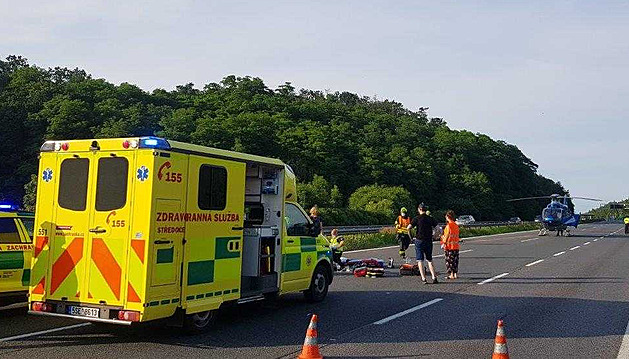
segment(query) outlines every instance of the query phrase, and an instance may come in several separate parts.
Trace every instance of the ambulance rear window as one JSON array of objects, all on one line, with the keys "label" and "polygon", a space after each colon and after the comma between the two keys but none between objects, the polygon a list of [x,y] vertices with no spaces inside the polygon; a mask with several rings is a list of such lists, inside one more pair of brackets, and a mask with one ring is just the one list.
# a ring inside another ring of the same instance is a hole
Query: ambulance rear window
[{"label": "ambulance rear window", "polygon": [[98,164],[98,170],[95,207],[97,211],[109,211],[121,208],[125,206],[127,196],[128,160],[123,157],[109,157],[107,158],[100,158]]},{"label": "ambulance rear window", "polygon": [[9,243],[20,243],[21,241],[14,218],[0,218],[0,243],[4,244]]},{"label": "ambulance rear window", "polygon": [[227,184],[227,172],[225,168],[206,165],[202,165],[199,171],[198,205],[201,210],[223,210],[226,206]]},{"label": "ambulance rear window", "polygon": [[89,160],[84,158],[73,158],[71,159],[66,159],[61,163],[60,174],[60,178],[58,198],[58,204],[63,208],[76,211],[83,211],[86,209],[87,189],[89,165]]}]

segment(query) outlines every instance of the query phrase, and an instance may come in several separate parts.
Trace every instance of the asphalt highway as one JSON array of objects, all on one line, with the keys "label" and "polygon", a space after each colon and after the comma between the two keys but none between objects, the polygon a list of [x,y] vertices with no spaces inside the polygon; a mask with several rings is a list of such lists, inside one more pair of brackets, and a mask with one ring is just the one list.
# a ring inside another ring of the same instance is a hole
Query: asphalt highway
[{"label": "asphalt highway", "polygon": [[[538,236],[535,231],[465,240],[462,245],[459,280],[445,281],[443,256],[435,257],[441,283],[422,285],[418,277],[400,277],[395,270],[388,270],[384,278],[356,278],[347,273],[337,273],[326,301],[314,305],[306,303],[301,295],[289,295],[272,302],[251,303],[223,310],[212,331],[196,336],[183,335],[176,329],[157,324],[126,328],[88,324],[79,321],[26,315],[20,309],[0,312],[0,358],[172,358],[242,358],[251,357],[274,358],[294,358],[299,354],[311,312],[319,316],[319,345],[325,358],[487,358],[491,356],[497,320],[504,319],[511,358],[629,358],[629,236],[624,235],[619,224],[594,224],[581,226],[572,237]],[[350,258],[397,258],[396,247],[347,253]],[[442,254],[436,245],[434,255]],[[415,255],[412,246],[407,253]]]}]

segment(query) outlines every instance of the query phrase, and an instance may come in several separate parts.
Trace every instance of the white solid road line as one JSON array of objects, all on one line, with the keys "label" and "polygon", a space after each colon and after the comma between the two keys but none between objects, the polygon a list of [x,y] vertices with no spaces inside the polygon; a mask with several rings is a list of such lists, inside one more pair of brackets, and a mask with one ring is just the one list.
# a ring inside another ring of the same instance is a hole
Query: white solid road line
[{"label": "white solid road line", "polygon": [[569,249],[570,251],[575,250],[579,248],[580,248],[580,246],[577,246],[573,247]]},{"label": "white solid road line", "polygon": [[629,324],[628,322],[627,327],[625,333],[623,337],[619,351],[617,357],[617,359],[629,359]]},{"label": "white solid road line", "polygon": [[599,238],[597,238],[593,240],[595,242],[599,240]]},{"label": "white solid road line", "polygon": [[526,242],[531,241],[537,240],[539,238],[531,238],[529,239],[521,240],[522,243]]},{"label": "white solid road line", "polygon": [[529,267],[535,265],[544,261],[544,259],[541,259],[527,264],[524,266]]},{"label": "white solid road line", "polygon": [[564,251],[559,252],[552,255],[554,256],[558,256],[563,254],[567,252]]},{"label": "white solid road line", "polygon": [[26,308],[28,307],[28,303],[24,302],[25,303],[17,303],[11,304],[4,306],[0,307],[0,311],[7,310],[15,309],[20,308]]},{"label": "white solid road line", "polygon": [[431,305],[439,302],[443,300],[443,298],[437,298],[430,301],[398,313],[385,318],[380,320],[373,323],[375,325],[381,325],[398,318],[416,311],[422,309]]},{"label": "white solid road line", "polygon": [[[468,250],[464,250],[459,252],[459,254],[465,253],[473,251],[474,250],[470,249]],[[444,254],[440,254],[438,255],[434,255],[433,258],[445,257],[444,256]]]},{"label": "white solid road line", "polygon": [[497,279],[501,278],[508,275],[510,273],[506,272],[501,274],[485,280],[478,283],[476,284],[481,285],[482,285],[493,281]]},{"label": "white solid road line", "polygon": [[[530,231],[514,232],[504,233],[489,235],[485,235],[472,237],[462,238],[462,241],[466,242],[470,240],[479,241],[484,241],[482,240],[475,240],[481,238],[490,238],[503,236],[510,235],[516,235],[525,234],[529,232],[535,232],[539,230],[532,230]],[[364,249],[356,250],[346,251],[343,253],[355,253],[371,251],[378,250],[395,248],[399,248],[399,245],[390,246],[375,248]],[[438,242],[434,242],[434,244],[438,244]]]},{"label": "white solid road line", "polygon": [[592,242],[587,241],[589,242],[586,242],[582,245],[586,246],[584,245],[588,245]]},{"label": "white solid road line", "polygon": [[91,323],[82,323],[78,324],[62,327],[55,328],[47,330],[41,331],[25,334],[9,337],[4,338],[0,338],[0,342],[3,342],[15,340],[31,337],[49,333],[61,331],[71,329],[87,326],[91,325]]}]

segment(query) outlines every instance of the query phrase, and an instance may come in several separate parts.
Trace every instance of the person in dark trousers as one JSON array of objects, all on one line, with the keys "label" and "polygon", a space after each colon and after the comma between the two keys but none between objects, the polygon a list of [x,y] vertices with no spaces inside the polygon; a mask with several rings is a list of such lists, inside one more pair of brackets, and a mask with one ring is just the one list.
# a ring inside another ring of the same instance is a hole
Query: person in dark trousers
[{"label": "person in dark trousers", "polygon": [[338,229],[334,228],[331,232],[331,237],[329,241],[330,243],[330,249],[332,250],[333,258],[333,262],[338,265],[337,269],[341,269],[342,265],[341,259],[344,249],[344,241],[345,241],[344,237],[338,235]]},{"label": "person in dark trousers", "polygon": [[460,247],[459,227],[455,221],[455,214],[452,210],[448,210],[445,217],[447,223],[444,229],[443,235],[441,237],[441,247],[444,251],[445,261],[448,275],[447,279],[453,280],[458,278],[459,251]]},{"label": "person in dark trousers", "polygon": [[629,216],[628,216],[624,218],[625,230],[625,234],[629,234]]},{"label": "person in dark trousers", "polygon": [[419,215],[414,218],[408,228],[409,230],[416,227],[415,245],[417,262],[419,269],[422,282],[425,284],[427,283],[425,270],[424,267],[424,257],[427,262],[432,278],[432,283],[434,284],[438,283],[436,273],[432,261],[433,230],[438,224],[434,218],[426,214],[427,209],[424,204],[419,204],[418,209]]},{"label": "person in dark trousers", "polygon": [[400,211],[400,215],[396,220],[395,224],[396,230],[396,239],[400,245],[399,254],[402,260],[406,260],[406,251],[410,245],[411,239],[409,234],[408,225],[410,224],[411,220],[410,216],[408,216],[406,207],[402,207]]}]

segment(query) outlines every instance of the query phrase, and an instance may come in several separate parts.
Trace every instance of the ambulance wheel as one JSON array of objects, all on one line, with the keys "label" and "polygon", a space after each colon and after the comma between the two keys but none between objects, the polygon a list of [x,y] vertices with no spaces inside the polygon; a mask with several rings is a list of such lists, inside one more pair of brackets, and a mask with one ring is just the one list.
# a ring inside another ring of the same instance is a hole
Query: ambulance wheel
[{"label": "ambulance wheel", "polygon": [[186,315],[184,321],[184,328],[187,333],[191,334],[195,334],[204,332],[208,330],[212,325],[216,318],[217,310],[210,310]]},{"label": "ambulance wheel", "polygon": [[318,265],[315,269],[311,282],[310,286],[308,290],[304,291],[304,295],[306,299],[310,302],[319,302],[325,299],[329,288],[330,279],[330,275],[329,271],[325,269],[324,265]]}]

